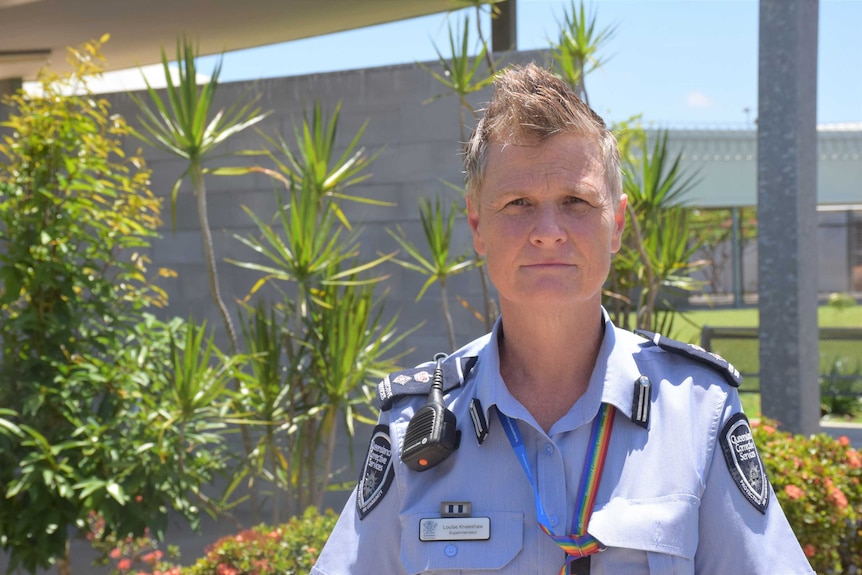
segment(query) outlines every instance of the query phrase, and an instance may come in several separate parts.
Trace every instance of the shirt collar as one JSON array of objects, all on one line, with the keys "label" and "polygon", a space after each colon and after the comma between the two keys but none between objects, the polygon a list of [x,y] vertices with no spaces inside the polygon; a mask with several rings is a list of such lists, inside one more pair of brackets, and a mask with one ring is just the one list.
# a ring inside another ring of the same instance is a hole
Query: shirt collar
[{"label": "shirt collar", "polygon": [[[602,341],[587,391],[551,429],[551,434],[571,430],[592,420],[598,412],[601,403],[609,403],[626,416],[631,418],[633,386],[640,374],[633,355],[634,350],[617,338],[617,330],[606,311],[602,307],[602,319],[605,327]],[[533,417],[510,393],[503,382],[500,372],[500,363],[498,343],[502,328],[502,318],[497,318],[487,343],[479,353],[477,364],[474,369],[476,380],[476,395],[488,417],[490,409],[495,406],[511,417],[521,419],[538,427]]]}]

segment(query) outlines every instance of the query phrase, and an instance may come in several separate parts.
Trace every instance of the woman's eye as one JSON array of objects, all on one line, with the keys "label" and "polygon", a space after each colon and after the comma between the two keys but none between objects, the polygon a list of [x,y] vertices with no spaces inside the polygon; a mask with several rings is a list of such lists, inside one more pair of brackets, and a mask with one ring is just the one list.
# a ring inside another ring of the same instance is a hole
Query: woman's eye
[{"label": "woman's eye", "polygon": [[576,204],[585,203],[585,200],[579,197],[571,196],[570,196],[566,198],[566,203],[571,204]]},{"label": "woman's eye", "polygon": [[523,198],[518,198],[508,202],[508,205],[515,206],[525,206],[527,205],[527,201]]}]

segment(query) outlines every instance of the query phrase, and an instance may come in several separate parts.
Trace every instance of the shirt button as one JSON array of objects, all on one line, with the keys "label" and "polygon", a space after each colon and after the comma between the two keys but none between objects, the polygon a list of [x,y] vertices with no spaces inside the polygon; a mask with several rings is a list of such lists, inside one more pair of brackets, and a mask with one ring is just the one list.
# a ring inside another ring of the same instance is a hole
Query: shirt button
[{"label": "shirt button", "polygon": [[554,527],[558,525],[559,521],[558,517],[559,516],[553,515],[549,517],[550,526]]},{"label": "shirt button", "polygon": [[554,445],[550,443],[546,443],[544,447],[544,450],[547,455],[552,455],[554,452]]},{"label": "shirt button", "polygon": [[444,551],[445,555],[449,557],[453,557],[457,555],[458,551],[458,549],[456,545],[452,545],[450,544],[445,547]]}]

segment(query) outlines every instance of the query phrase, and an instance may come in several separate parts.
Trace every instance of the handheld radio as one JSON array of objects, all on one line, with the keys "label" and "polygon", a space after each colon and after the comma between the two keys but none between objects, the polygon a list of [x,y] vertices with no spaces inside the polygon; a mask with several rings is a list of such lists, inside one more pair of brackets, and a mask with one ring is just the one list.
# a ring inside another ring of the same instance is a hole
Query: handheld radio
[{"label": "handheld radio", "polygon": [[436,364],[431,388],[426,404],[415,413],[408,424],[401,454],[401,460],[410,468],[417,471],[424,471],[441,463],[458,448],[460,436],[455,415],[445,405],[443,398],[443,380],[441,363],[448,356],[439,352],[434,358]]}]

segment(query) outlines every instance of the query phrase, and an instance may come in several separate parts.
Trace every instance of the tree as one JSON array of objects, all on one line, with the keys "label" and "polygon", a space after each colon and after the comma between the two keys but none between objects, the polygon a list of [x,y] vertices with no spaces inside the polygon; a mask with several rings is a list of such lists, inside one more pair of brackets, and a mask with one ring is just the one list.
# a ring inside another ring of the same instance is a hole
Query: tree
[{"label": "tree", "polygon": [[[470,22],[469,16],[465,16],[463,24],[455,29],[449,23],[449,58],[445,57],[439,48],[435,45],[439,63],[443,71],[441,74],[423,66],[436,80],[446,88],[446,93],[440,94],[425,101],[426,104],[448,95],[455,95],[459,101],[459,120],[460,142],[467,142],[466,114],[468,113],[474,122],[478,117],[476,110],[469,101],[469,96],[477,93],[492,83],[496,68],[488,44],[483,35],[481,24],[482,7],[488,6],[493,18],[498,10],[494,5],[500,0],[465,0],[458,3],[464,6],[471,6],[476,11],[476,29],[479,40],[479,52],[474,58],[469,55]],[[485,329],[490,331],[498,315],[498,308],[491,293],[486,271],[483,265],[483,258],[474,252],[475,267],[480,278],[483,296],[483,314],[479,314],[484,321]],[[435,245],[448,244],[448,238],[428,234],[426,229],[425,237],[430,250],[434,253]],[[463,195],[464,188],[448,184]],[[450,323],[450,341],[454,339]],[[431,231],[444,231],[441,227]],[[444,301],[443,305],[448,307],[448,303]]]},{"label": "tree", "polygon": [[177,194],[185,177],[189,178],[196,198],[206,264],[209,275],[212,297],[222,317],[233,354],[238,352],[238,337],[229,312],[222,298],[208,215],[205,176],[209,172],[204,166],[219,146],[231,137],[263,120],[267,115],[255,107],[255,98],[245,102],[239,101],[227,108],[214,113],[213,108],[222,62],[218,62],[208,82],[199,90],[197,85],[196,50],[189,39],[177,40],[178,81],[174,84],[166,53],[162,49],[162,63],[167,85],[167,105],[157,91],[147,83],[149,103],[138,97],[133,97],[142,114],[141,121],[144,131],[135,133],[143,142],[189,161],[187,169],[177,180],[172,191],[172,220],[175,221],[175,206]]},{"label": "tree", "polygon": [[[221,316],[228,338],[231,355],[239,354],[238,336],[229,311],[222,297],[216,257],[209,223],[205,177],[211,171],[205,165],[225,141],[264,119],[268,115],[255,106],[256,98],[234,102],[231,106],[215,112],[213,108],[221,69],[220,59],[207,82],[200,90],[197,85],[196,50],[190,39],[177,40],[176,55],[178,66],[178,81],[174,83],[166,52],[162,49],[162,65],[167,84],[167,104],[147,81],[148,103],[138,96],[132,96],[141,112],[142,131],[133,132],[138,138],[150,145],[187,160],[187,169],[176,181],[172,191],[171,202],[172,221],[175,221],[176,198],[183,180],[188,176],[197,201],[197,210],[211,295]],[[250,436],[246,427],[241,427],[244,452],[248,455],[252,449]],[[253,513],[258,509],[256,492],[251,490]],[[230,175],[244,172],[228,169]],[[241,384],[237,381],[234,389],[239,389]]]},{"label": "tree", "polygon": [[[11,553],[10,568],[22,567],[31,572],[56,562],[60,575],[70,574],[69,540],[86,529],[93,513],[104,519],[107,533],[140,534],[148,527],[155,535],[165,532],[168,510],[176,510],[195,523],[203,497],[200,490],[223,465],[217,431],[231,405],[214,393],[232,363],[181,370],[186,358],[196,355],[203,339],[183,340],[200,332],[177,321],[165,324],[144,313],[148,306],[165,304],[165,295],[148,276],[146,250],[160,223],[160,202],[148,188],[149,172],[139,154],[127,157],[121,144],[130,131],[123,118],[111,113],[108,102],[90,95],[64,96],[63,89],[71,84],[86,87],[85,76],[102,71],[101,38],[69,53],[74,72],[62,78],[44,71],[40,76],[42,93],[33,97],[20,93],[7,99],[13,111],[7,124],[12,133],[0,146],[0,336],[3,340],[0,439],[0,545]],[[207,404],[183,402],[183,397],[206,388]]]},{"label": "tree", "polygon": [[281,139],[271,139],[269,156],[274,168],[254,168],[282,184],[275,216],[268,222],[246,208],[246,212],[257,225],[259,234],[237,238],[266,262],[232,262],[239,266],[263,274],[247,297],[255,296],[264,285],[272,286],[281,297],[269,306],[262,302],[248,313],[244,326],[247,347],[254,355],[254,376],[242,394],[245,410],[261,415],[266,427],[247,461],[246,474],[237,476],[234,487],[245,477],[253,480],[258,471],[275,486],[276,503],[285,492],[289,513],[300,513],[309,505],[319,506],[333,475],[332,465],[339,417],[351,437],[356,420],[371,423],[375,420],[362,412],[371,399],[368,385],[394,370],[398,354],[392,352],[407,334],[395,335],[395,317],[385,321],[379,288],[387,276],[379,273],[377,266],[395,256],[388,253],[370,261],[361,259],[359,237],[340,206],[346,200],[382,205],[386,204],[351,194],[348,188],[368,177],[367,169],[373,159],[358,145],[363,129],[356,134],[339,157],[335,152],[340,105],[328,118],[318,104],[296,129],[293,145]]},{"label": "tree", "polygon": [[453,276],[475,267],[476,262],[465,253],[452,258],[451,249],[451,241],[455,218],[458,211],[457,204],[453,204],[445,215],[438,197],[433,205],[424,201],[420,203],[420,215],[425,239],[430,252],[428,257],[423,256],[419,249],[408,240],[402,228],[398,226],[398,233],[387,230],[391,237],[396,240],[403,250],[411,257],[412,261],[394,260],[397,264],[429,277],[416,296],[417,303],[433,283],[438,282],[440,286],[442,311],[446,322],[450,349],[457,349],[452,316],[448,304],[447,281]]}]

